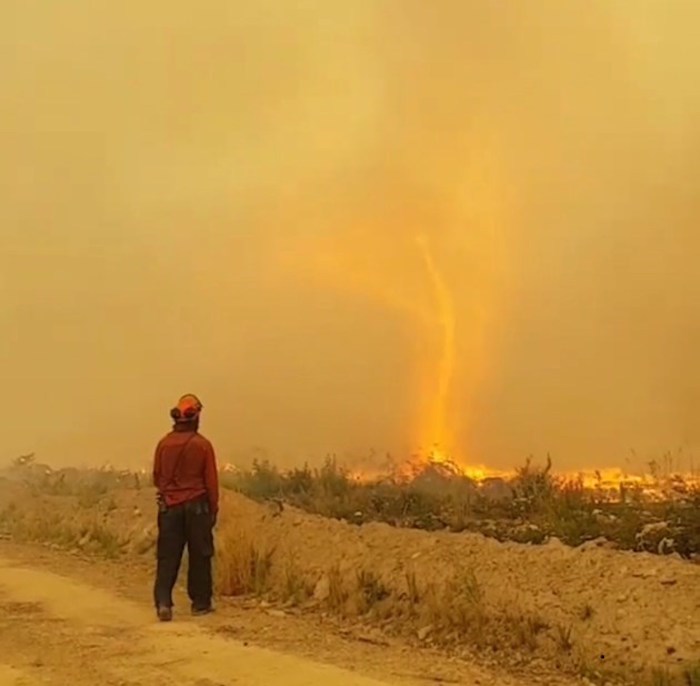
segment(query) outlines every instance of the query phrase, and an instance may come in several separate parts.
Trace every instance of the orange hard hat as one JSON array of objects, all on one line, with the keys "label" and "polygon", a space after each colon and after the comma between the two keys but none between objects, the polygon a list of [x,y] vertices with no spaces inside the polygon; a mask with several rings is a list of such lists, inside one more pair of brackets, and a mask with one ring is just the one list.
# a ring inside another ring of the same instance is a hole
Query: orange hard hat
[{"label": "orange hard hat", "polygon": [[201,401],[193,394],[186,394],[180,398],[175,408],[171,409],[171,417],[177,421],[189,421],[196,418],[200,413],[203,407]]}]

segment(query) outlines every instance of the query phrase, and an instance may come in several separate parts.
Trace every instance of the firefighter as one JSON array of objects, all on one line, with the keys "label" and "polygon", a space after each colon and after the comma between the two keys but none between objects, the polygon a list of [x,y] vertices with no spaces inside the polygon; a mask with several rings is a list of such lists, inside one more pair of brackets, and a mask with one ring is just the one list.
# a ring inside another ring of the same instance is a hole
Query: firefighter
[{"label": "firefighter", "polygon": [[162,621],[171,621],[173,604],[172,594],[178,575],[185,546],[188,551],[188,567],[187,588],[193,615],[203,615],[212,612],[212,559],[214,552],[213,530],[217,519],[219,495],[218,473],[215,454],[211,443],[199,433],[199,420],[203,405],[196,396],[189,394],[181,397],[176,407],[170,413],[174,424],[171,432],[159,441],[155,452],[153,472],[153,483],[157,490],[158,515],[157,565],[154,593],[154,599],[158,618]]}]

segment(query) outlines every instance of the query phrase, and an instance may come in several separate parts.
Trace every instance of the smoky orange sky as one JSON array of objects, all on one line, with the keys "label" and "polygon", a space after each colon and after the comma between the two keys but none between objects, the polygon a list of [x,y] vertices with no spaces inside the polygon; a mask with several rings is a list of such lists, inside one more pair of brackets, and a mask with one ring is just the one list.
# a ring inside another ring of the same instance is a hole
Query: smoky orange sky
[{"label": "smoky orange sky", "polygon": [[325,454],[409,453],[437,440],[462,462],[507,468],[549,451],[560,469],[643,463],[667,450],[700,448],[699,214],[700,106],[700,5],[692,0],[537,0],[532,2],[384,0],[146,2],[8,0],[0,7],[0,145],[0,373],[3,401],[0,461],[31,451],[48,464],[147,465],[179,394],[195,391],[205,403],[202,431],[214,441],[221,461],[242,460],[261,448],[282,466],[321,459]]}]

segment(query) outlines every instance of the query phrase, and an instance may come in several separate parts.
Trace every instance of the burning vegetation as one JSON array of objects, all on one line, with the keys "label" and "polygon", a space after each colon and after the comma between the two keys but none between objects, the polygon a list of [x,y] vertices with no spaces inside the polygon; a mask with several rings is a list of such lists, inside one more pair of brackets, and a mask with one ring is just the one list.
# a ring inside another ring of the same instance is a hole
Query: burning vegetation
[{"label": "burning vegetation", "polygon": [[669,452],[660,462],[655,460],[649,463],[649,473],[641,475],[630,474],[619,468],[552,473],[552,458],[548,456],[544,468],[534,467],[532,458],[527,459],[524,466],[510,471],[494,470],[484,466],[463,466],[435,447],[426,457],[416,456],[406,461],[396,462],[388,455],[381,469],[366,468],[350,469],[347,473],[351,478],[363,482],[386,480],[406,485],[423,478],[426,473],[440,474],[443,480],[456,479],[468,480],[476,490],[489,491],[496,483],[511,484],[538,473],[555,486],[561,488],[578,488],[596,500],[612,502],[625,502],[631,498],[644,501],[662,501],[682,499],[700,487],[700,475],[693,470],[685,473],[672,469],[678,462]]},{"label": "burning vegetation", "polygon": [[257,500],[278,500],[310,512],[359,524],[378,520],[399,527],[458,532],[470,531],[501,540],[540,544],[555,538],[571,546],[599,546],[666,555],[672,554],[700,562],[700,478],[694,475],[657,472],[646,476],[630,476],[617,469],[590,473],[558,474],[553,472],[551,459],[542,467],[528,459],[523,466],[508,473],[465,468],[439,454],[433,454],[429,458],[395,462],[388,456],[380,469],[344,469],[331,457],[320,470],[304,467],[281,472],[268,462],[254,462],[251,469],[242,470],[229,467],[221,476],[225,486]]}]

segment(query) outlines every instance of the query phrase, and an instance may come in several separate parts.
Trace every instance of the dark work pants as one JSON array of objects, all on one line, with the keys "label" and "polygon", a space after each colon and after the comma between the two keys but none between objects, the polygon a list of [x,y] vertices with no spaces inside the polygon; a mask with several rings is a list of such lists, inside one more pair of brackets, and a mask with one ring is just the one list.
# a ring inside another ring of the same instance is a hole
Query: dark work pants
[{"label": "dark work pants", "polygon": [[185,545],[188,550],[188,571],[187,586],[188,594],[194,608],[203,609],[210,607],[212,598],[212,559],[214,551],[212,521],[207,502],[201,500],[167,508],[161,508],[158,515],[157,568],[154,589],[154,599],[156,607],[162,606],[173,607],[172,592],[177,580]]}]

